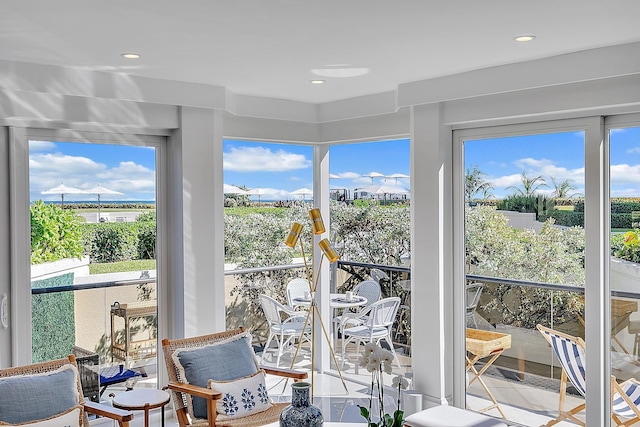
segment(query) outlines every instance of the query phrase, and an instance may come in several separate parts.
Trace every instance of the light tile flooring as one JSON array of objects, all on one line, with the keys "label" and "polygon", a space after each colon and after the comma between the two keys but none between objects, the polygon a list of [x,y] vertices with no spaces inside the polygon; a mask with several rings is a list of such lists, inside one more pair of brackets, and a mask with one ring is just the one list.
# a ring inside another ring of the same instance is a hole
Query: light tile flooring
[{"label": "light tile flooring", "polygon": [[[347,391],[336,373],[315,374],[313,378],[314,386],[314,396],[313,403],[321,409],[326,421],[346,423],[359,423],[363,421],[357,405],[369,406],[368,392],[370,380],[370,374],[360,367],[356,373],[355,353],[346,362],[342,371]],[[513,425],[534,426],[544,425],[555,416],[559,393],[489,376],[483,376],[488,386],[499,402],[510,402],[500,404],[507,418]],[[485,392],[476,381],[469,387],[467,399],[468,409],[477,410],[490,405]],[[289,401],[291,393],[289,384],[277,377],[270,377],[268,385],[270,394],[275,401]],[[302,353],[294,364],[296,368],[305,370],[310,368],[309,353]],[[409,360],[407,356],[400,356],[401,370],[394,365],[394,373],[404,373],[410,377]],[[385,396],[385,406],[388,412],[395,409],[396,401],[395,393],[389,391]],[[165,409],[166,427],[177,426],[171,406]],[[151,377],[136,384],[136,388],[145,387],[156,387],[155,378]],[[150,421],[152,426],[160,426],[160,409],[152,412]],[[136,412],[132,427],[143,427],[143,412]],[[582,401],[579,397],[567,396],[567,405],[577,405]],[[286,368],[291,362],[290,355],[284,354],[279,365]],[[112,425],[108,420],[101,419],[92,421],[93,426]],[[108,401],[107,395],[111,392],[124,392],[113,386],[102,396]],[[499,411],[492,409],[485,414],[500,417]],[[575,424],[563,422],[557,426],[575,426]],[[271,360],[268,355],[265,359],[265,364],[270,364]]]}]

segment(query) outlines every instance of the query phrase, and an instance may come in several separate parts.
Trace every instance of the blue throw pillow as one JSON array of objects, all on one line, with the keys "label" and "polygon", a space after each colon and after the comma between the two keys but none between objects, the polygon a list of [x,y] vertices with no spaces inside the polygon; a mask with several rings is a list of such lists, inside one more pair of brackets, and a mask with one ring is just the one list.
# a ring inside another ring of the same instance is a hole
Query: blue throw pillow
[{"label": "blue throw pillow", "polygon": [[79,404],[79,395],[77,385],[77,371],[73,365],[67,365],[48,373],[8,377],[0,379],[0,421],[12,424],[16,424],[49,418],[64,412]]},{"label": "blue throw pillow", "polygon": [[[177,349],[173,355],[173,359],[178,369],[178,376],[181,381],[202,387],[207,388],[209,380],[220,381],[228,381],[250,376],[259,371],[251,343],[251,334],[245,333],[229,340],[194,349]],[[195,418],[207,419],[206,400],[198,397],[192,397],[192,411]]]}]

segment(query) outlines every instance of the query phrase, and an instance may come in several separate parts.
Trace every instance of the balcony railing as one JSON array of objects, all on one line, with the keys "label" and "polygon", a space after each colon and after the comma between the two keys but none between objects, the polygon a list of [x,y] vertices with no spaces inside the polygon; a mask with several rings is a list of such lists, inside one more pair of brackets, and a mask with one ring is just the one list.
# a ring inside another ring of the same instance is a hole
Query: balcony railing
[{"label": "balcony railing", "polygon": [[[484,283],[484,290],[476,311],[477,328],[500,332],[511,335],[511,347],[504,352],[484,375],[499,404],[508,407],[517,407],[531,413],[552,416],[557,410],[557,399],[561,372],[550,348],[534,327],[537,322],[574,335],[584,337],[584,291],[583,287],[530,282],[474,275],[467,275],[467,281]],[[64,294],[73,295],[75,345],[100,354],[102,364],[111,363],[111,309],[115,302],[134,304],[140,301],[140,286],[148,287],[146,294],[153,301],[155,297],[155,278],[144,278],[132,280],[119,280],[32,289],[32,297],[41,299]],[[284,294],[286,283],[291,277],[304,277],[302,264],[225,271],[228,328],[243,324],[256,331],[256,345],[264,344],[264,336],[260,331],[266,326],[253,298],[265,291]],[[399,313],[394,330],[394,346],[401,354],[404,373],[411,375],[411,315],[411,275],[410,268],[341,261],[331,266],[331,290],[340,292],[352,289],[359,281],[371,278],[373,268],[385,273],[379,280],[384,296],[397,295],[402,298],[404,311]],[[612,371],[620,380],[632,376],[639,370],[640,316],[638,309],[639,293],[628,291],[612,291]],[[143,319],[134,332],[155,341],[156,335],[155,320]],[[477,386],[477,382],[469,386],[467,395],[472,409],[478,400],[487,400],[486,392]],[[354,364],[346,364],[345,374],[366,383],[362,370],[358,373]],[[117,316],[115,330],[124,336],[124,318]],[[549,395],[544,401],[535,400],[543,391]],[[127,362],[133,362],[137,357],[133,351]],[[521,388],[525,390],[521,394],[508,391]],[[540,390],[539,394],[526,391],[532,389]],[[61,335],[68,332],[61,331],[53,333]],[[582,398],[573,394],[574,399]]]}]

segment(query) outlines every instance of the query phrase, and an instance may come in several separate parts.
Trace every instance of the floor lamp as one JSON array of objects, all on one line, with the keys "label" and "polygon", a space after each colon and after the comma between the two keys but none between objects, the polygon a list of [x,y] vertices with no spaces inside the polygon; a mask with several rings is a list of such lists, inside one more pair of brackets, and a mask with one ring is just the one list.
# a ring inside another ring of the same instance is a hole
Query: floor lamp
[{"label": "floor lamp", "polygon": [[[294,222],[284,244],[293,249],[298,241],[300,246],[310,293],[310,306],[302,329],[303,333],[309,323],[311,323],[312,339],[311,354],[311,380],[312,398],[314,390],[313,386],[314,382],[315,342],[315,320],[317,319],[320,324],[338,373],[346,392],[348,393],[347,387],[340,370],[340,366],[337,360],[323,321],[316,303],[315,296],[319,281],[320,271],[323,259],[326,258],[331,264],[340,258],[326,238],[318,242],[318,245],[322,251],[322,255],[317,269],[315,269],[313,251],[313,244],[312,247],[312,267],[310,271],[305,255],[303,242],[300,238],[303,227],[300,223]],[[326,232],[320,211],[317,207],[309,211],[309,216],[312,222],[313,232],[314,235],[321,235]],[[293,369],[293,365],[302,344],[302,340],[299,340],[290,369]]]}]

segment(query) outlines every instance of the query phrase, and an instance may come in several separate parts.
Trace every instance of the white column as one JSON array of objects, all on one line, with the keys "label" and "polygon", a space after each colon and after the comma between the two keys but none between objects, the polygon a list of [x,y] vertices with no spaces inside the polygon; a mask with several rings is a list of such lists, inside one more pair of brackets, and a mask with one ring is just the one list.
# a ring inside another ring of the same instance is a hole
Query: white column
[{"label": "white column", "polygon": [[[321,212],[326,232],[319,236],[315,236],[313,240],[314,265],[319,266],[322,254],[317,245],[319,241],[325,238],[329,238],[330,221],[329,204],[329,145],[313,146],[313,187],[314,207],[319,208]],[[316,297],[320,314],[326,331],[330,338],[332,321],[332,313],[329,306],[330,288],[330,272],[328,260],[324,259],[321,267]],[[314,327],[314,343],[315,369],[320,372],[330,369],[330,356],[329,347],[330,343],[326,339],[320,324],[316,321]]]},{"label": "white column", "polygon": [[441,126],[441,110],[438,104],[413,107],[411,119],[411,227],[412,241],[411,246],[412,290],[412,364],[415,388],[426,397],[425,406],[445,403],[451,392],[453,377],[452,343],[454,338],[452,324],[451,243],[452,239],[451,222],[452,213],[451,202],[451,133]]},{"label": "white column", "polygon": [[[6,295],[7,301],[7,308],[10,308],[9,303],[11,292],[10,284],[11,274],[11,237],[10,208],[11,208],[9,187],[10,179],[10,174],[9,145],[7,127],[2,127],[0,133],[0,242],[4,242],[0,247],[0,304]],[[11,366],[12,347],[11,342],[11,322],[6,326],[0,323],[0,369]],[[0,305],[0,315],[3,309]]]},{"label": "white column", "polygon": [[[187,337],[225,330],[224,265],[224,222],[222,172],[222,113],[217,110],[183,107],[180,110],[180,127],[174,138],[172,151],[178,151],[181,158],[181,170],[174,170],[169,186],[172,199],[169,205],[170,212],[174,203],[175,209],[182,210],[182,217],[174,215],[173,221],[182,228],[173,237],[175,243],[182,246],[182,251],[175,254],[183,260],[174,265],[170,274],[176,281],[169,286],[176,286],[169,294],[175,299],[170,305],[174,311],[174,321],[183,312],[184,318],[183,331],[174,331],[177,336],[182,332]],[[171,163],[175,160],[170,158],[167,162]]]},{"label": "white column", "polygon": [[603,120],[600,116],[587,120],[585,140],[585,292],[585,340],[587,344],[586,371],[586,425],[608,426],[610,422],[610,409],[608,404],[610,397],[610,312],[609,256],[608,252],[609,232],[609,161],[608,150],[603,140],[604,132]]}]

